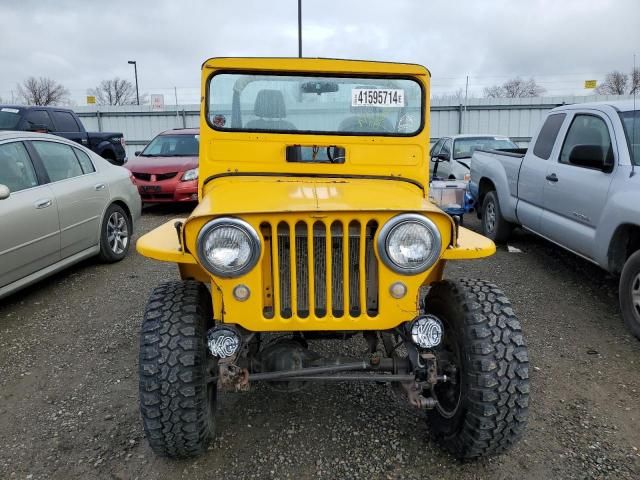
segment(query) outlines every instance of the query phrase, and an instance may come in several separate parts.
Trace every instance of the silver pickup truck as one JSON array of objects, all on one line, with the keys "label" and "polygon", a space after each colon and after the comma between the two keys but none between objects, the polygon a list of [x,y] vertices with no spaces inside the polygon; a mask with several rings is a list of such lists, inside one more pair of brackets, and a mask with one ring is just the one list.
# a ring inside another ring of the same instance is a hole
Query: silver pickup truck
[{"label": "silver pickup truck", "polygon": [[513,227],[519,226],[555,243],[596,264],[609,272],[620,275],[619,294],[621,310],[626,323],[635,336],[640,337],[640,106],[630,102],[589,103],[563,106],[551,110],[527,150],[506,152],[477,150],[472,157],[470,189],[476,199],[483,232],[488,237],[499,243],[507,240]]}]

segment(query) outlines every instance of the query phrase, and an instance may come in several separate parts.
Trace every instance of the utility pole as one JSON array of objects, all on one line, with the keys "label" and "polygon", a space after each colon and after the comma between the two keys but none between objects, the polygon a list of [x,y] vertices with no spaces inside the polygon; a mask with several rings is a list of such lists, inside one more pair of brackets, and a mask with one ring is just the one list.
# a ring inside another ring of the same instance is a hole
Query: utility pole
[{"label": "utility pole", "polygon": [[132,64],[134,67],[135,79],[136,91],[136,95],[137,105],[140,105],[139,98],[138,80],[137,73],[137,62],[135,61],[128,61],[128,64]]},{"label": "utility pole", "polygon": [[298,57],[302,59],[302,17],[301,8],[302,10],[301,0],[298,0]]},{"label": "utility pole", "polygon": [[178,100],[177,91],[177,87],[174,86],[175,102],[176,116],[177,121],[178,119]]},{"label": "utility pole", "polygon": [[[464,119],[466,123],[467,117],[467,111],[468,95],[469,77],[467,74],[466,78],[465,97],[464,115]],[[463,127],[465,131],[468,130],[463,123]]]}]

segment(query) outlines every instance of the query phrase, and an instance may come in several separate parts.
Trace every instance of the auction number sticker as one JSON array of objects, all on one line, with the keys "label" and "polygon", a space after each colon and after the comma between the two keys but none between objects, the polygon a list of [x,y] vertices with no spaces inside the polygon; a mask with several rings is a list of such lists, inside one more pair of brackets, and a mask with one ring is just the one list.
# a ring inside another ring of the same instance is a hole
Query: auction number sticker
[{"label": "auction number sticker", "polygon": [[352,89],[351,94],[351,104],[353,107],[366,106],[393,107],[404,107],[404,90],[400,89]]}]

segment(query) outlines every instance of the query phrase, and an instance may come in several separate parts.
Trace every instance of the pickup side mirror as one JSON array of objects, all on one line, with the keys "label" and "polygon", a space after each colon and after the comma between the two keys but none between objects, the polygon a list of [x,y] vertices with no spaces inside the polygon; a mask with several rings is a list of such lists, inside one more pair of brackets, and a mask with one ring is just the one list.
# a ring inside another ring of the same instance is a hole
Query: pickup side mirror
[{"label": "pickup side mirror", "polygon": [[610,171],[613,165],[608,155],[605,158],[605,153],[602,147],[603,146],[586,144],[587,145],[576,145],[571,149],[569,157],[569,162],[574,165],[606,171]]},{"label": "pickup side mirror", "polygon": [[47,133],[50,131],[47,125],[43,124],[30,123],[28,128],[27,130],[32,132],[36,132]]},{"label": "pickup side mirror", "polygon": [[450,161],[450,154],[446,152],[439,152],[435,157],[435,158],[437,162],[444,161]]},{"label": "pickup side mirror", "polygon": [[143,151],[135,151],[134,154],[135,156],[139,156],[142,152]]},{"label": "pickup side mirror", "polygon": [[6,185],[0,184],[0,200],[4,200],[10,197],[10,190]]}]

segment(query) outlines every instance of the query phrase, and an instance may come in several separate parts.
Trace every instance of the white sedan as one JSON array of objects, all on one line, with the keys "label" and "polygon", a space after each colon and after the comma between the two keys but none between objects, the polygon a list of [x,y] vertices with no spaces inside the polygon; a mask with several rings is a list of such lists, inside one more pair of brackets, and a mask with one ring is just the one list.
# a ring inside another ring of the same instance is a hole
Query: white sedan
[{"label": "white sedan", "polygon": [[432,179],[455,180],[463,180],[468,181],[470,177],[470,164],[473,153],[476,149],[501,150],[509,150],[518,149],[517,145],[507,137],[496,135],[459,134],[440,138],[430,150],[430,171]]},{"label": "white sedan", "polygon": [[76,143],[57,136],[36,133],[0,131],[0,298],[88,257],[97,256],[104,262],[115,262],[125,258],[130,248],[133,228],[141,213],[141,200],[128,170],[111,164],[91,151]]}]

